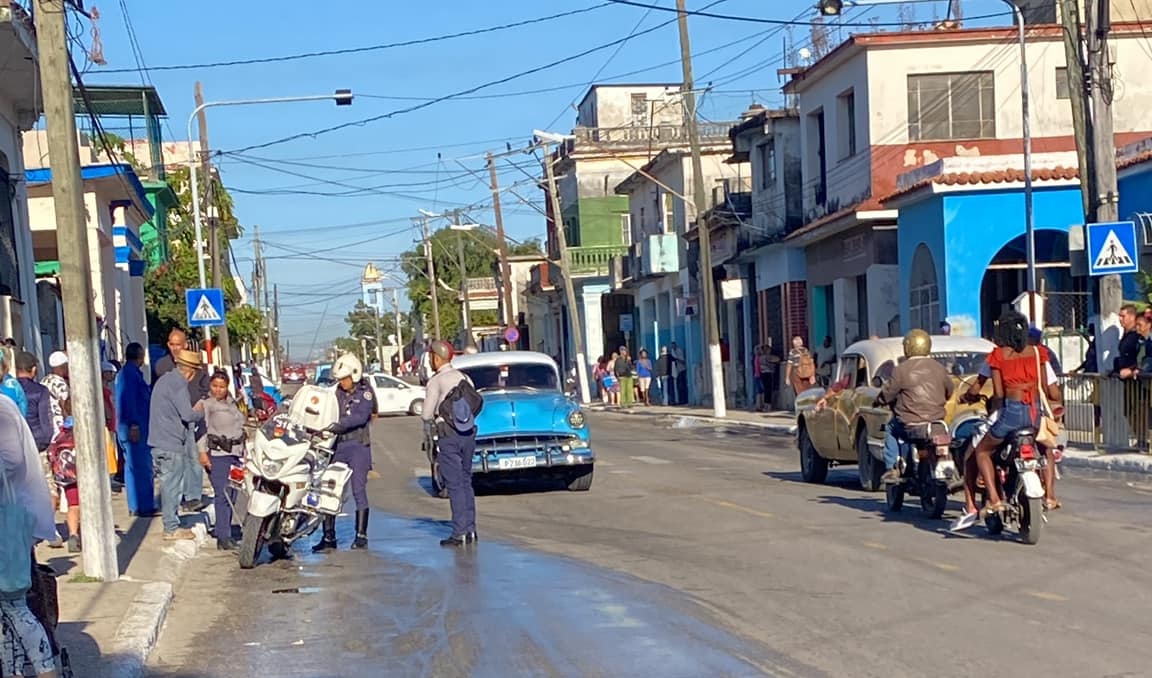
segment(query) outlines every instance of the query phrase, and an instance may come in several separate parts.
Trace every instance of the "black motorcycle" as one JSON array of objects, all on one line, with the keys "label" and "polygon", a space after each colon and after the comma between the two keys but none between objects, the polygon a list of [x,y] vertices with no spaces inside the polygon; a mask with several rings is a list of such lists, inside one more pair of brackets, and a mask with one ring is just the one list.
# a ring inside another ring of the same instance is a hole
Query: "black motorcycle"
[{"label": "black motorcycle", "polygon": [[918,496],[924,515],[930,519],[940,519],[946,509],[948,498],[951,494],[963,488],[961,473],[953,458],[951,446],[953,439],[944,421],[904,424],[904,434],[896,439],[900,450],[897,468],[901,473],[899,482],[889,484],[886,488],[886,499],[889,512],[899,512],[902,508],[906,493]]},{"label": "black motorcycle", "polygon": [[[1046,522],[1045,509],[1045,490],[1041,477],[1048,460],[1041,446],[1036,443],[1034,429],[1024,428],[1010,434],[992,456],[996,472],[997,492],[1006,509],[1001,513],[989,513],[984,520],[988,533],[994,536],[1002,534],[1006,526],[1013,526],[1024,543],[1034,546],[1039,540],[1042,526]],[[980,426],[967,429],[965,444],[961,447],[958,462],[962,464],[968,454],[975,453],[971,440],[980,430],[987,431],[987,421]],[[987,504],[987,494],[982,485],[977,486],[977,503],[982,506]]]}]

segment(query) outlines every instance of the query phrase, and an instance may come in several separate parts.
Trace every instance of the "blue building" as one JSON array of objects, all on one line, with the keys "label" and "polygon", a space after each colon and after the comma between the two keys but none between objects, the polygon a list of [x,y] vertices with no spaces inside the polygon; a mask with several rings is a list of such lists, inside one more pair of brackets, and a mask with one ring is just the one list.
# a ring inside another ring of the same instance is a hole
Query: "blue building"
[{"label": "blue building", "polygon": [[[916,327],[934,331],[945,318],[959,335],[987,335],[994,320],[1026,290],[1026,270],[1023,171],[1012,167],[1020,163],[1020,156],[987,156],[971,158],[947,158],[902,176],[896,193],[885,199],[886,206],[899,208],[897,240],[901,296],[900,311],[903,332]],[[1033,191],[1037,288],[1049,300],[1043,311],[1046,325],[1072,329],[1086,325],[1088,310],[1087,278],[1072,275],[1068,246],[1068,229],[1084,220],[1075,153],[1035,154],[1034,158]]]},{"label": "blue building", "polygon": [[[1140,262],[1147,262],[1152,253],[1152,179],[1152,137],[1117,150],[1119,198],[1118,211],[1121,220],[1133,220],[1138,226],[1138,237],[1143,236],[1142,248],[1140,254]],[[1137,299],[1148,302],[1137,275],[1124,276],[1124,299]],[[1148,270],[1148,265],[1142,265],[1142,270]]]}]

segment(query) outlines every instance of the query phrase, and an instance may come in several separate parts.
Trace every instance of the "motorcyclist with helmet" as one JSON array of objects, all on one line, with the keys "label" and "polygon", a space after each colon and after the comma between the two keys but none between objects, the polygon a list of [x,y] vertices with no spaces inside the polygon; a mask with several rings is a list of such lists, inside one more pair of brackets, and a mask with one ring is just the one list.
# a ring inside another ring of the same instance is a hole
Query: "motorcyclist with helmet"
[{"label": "motorcyclist with helmet", "polygon": [[932,348],[931,336],[923,329],[914,329],[904,336],[903,349],[905,359],[893,370],[891,378],[885,383],[876,399],[877,404],[892,406],[893,416],[889,423],[884,445],[884,452],[886,471],[881,480],[886,484],[895,484],[901,482],[901,472],[897,465],[900,455],[900,441],[905,439],[907,424],[927,424],[945,420],[947,403],[953,394],[955,386],[951,376],[946,368],[930,356]]},{"label": "motorcyclist with helmet", "polygon": [[[356,505],[355,520],[355,536],[352,549],[366,548],[369,517],[369,506],[366,489],[367,477],[372,465],[370,429],[370,424],[377,408],[373,391],[370,385],[363,377],[363,369],[360,361],[354,354],[344,354],[337,359],[331,370],[331,376],[338,383],[336,391],[340,415],[340,419],[326,429],[338,435],[332,461],[346,463],[352,471],[350,482],[352,494]],[[335,515],[324,518],[322,540],[312,548],[315,554],[337,548]]]}]

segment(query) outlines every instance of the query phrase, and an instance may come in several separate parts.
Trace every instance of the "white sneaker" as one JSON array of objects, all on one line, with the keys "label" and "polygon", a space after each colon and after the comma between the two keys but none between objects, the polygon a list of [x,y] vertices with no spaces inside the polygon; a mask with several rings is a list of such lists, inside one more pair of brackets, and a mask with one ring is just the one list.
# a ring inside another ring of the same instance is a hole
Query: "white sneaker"
[{"label": "white sneaker", "polygon": [[966,513],[950,525],[950,531],[956,532],[966,530],[972,527],[976,523],[979,516],[979,512],[966,512]]}]

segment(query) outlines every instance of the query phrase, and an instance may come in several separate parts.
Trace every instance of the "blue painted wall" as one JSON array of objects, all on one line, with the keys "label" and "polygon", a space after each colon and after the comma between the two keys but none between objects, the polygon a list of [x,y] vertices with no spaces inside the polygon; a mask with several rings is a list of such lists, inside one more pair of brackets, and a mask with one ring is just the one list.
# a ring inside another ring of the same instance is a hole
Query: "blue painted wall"
[{"label": "blue painted wall", "polygon": [[[919,243],[924,242],[933,254],[940,286],[942,314],[955,324],[971,324],[977,334],[981,333],[980,291],[986,270],[999,251],[1012,240],[1024,234],[1024,199],[1021,189],[985,190],[929,196],[920,201],[900,206],[898,238],[901,285],[906,290],[910,279],[913,256]],[[1079,189],[1075,187],[1035,188],[1033,196],[1035,229],[1068,232],[1069,226],[1082,222],[1082,209]],[[902,324],[907,325],[908,298],[901,299]]]},{"label": "blue painted wall", "polygon": [[[1120,218],[1126,221],[1138,212],[1152,213],[1152,163],[1144,163],[1118,179],[1119,198],[1118,211]],[[1124,289],[1124,298],[1130,300],[1138,299],[1143,300],[1137,276],[1127,274],[1123,277]],[[1152,262],[1143,256],[1138,262],[1142,270],[1152,271]]]},{"label": "blue painted wall", "polygon": [[941,300],[941,315],[947,316],[946,296],[948,282],[944,274],[946,261],[943,196],[928,196],[922,201],[901,207],[899,211],[897,238],[901,297],[900,302],[901,332],[909,332],[909,294],[912,264],[916,251],[921,244],[925,244],[931,253],[935,265]]}]

